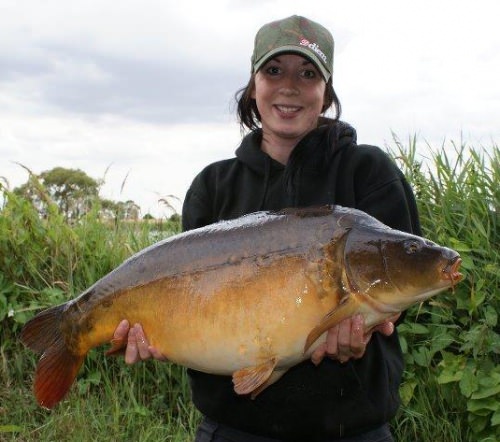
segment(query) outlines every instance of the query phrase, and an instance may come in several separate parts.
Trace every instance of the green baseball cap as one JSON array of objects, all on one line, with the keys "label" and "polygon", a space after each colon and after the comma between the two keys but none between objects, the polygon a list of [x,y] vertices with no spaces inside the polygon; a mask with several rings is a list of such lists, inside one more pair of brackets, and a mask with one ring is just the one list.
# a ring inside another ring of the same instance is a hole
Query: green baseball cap
[{"label": "green baseball cap", "polygon": [[264,25],[260,29],[255,36],[254,51],[251,59],[252,67],[252,72],[257,72],[260,68],[265,63],[275,56],[284,53],[295,53],[306,57],[318,68],[326,82],[331,77],[333,70],[333,64],[334,42],[332,35],[326,28],[319,24],[301,16],[295,15],[284,19],[275,21]]}]

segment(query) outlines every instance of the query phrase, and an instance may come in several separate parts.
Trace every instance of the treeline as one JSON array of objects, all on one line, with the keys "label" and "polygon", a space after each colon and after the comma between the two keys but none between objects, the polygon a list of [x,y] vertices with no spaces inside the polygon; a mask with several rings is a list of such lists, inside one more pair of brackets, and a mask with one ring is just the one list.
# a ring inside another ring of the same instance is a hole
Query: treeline
[{"label": "treeline", "polygon": [[76,221],[94,209],[103,219],[124,220],[138,221],[140,218],[149,219],[153,217],[149,214],[141,215],[141,207],[132,200],[122,201],[115,201],[101,197],[99,193],[104,181],[92,178],[80,169],[72,169],[57,167],[44,171],[37,175],[25,167],[29,174],[28,181],[22,185],[13,189],[13,193],[29,200],[42,216],[47,216],[47,204],[55,203],[67,221]]}]

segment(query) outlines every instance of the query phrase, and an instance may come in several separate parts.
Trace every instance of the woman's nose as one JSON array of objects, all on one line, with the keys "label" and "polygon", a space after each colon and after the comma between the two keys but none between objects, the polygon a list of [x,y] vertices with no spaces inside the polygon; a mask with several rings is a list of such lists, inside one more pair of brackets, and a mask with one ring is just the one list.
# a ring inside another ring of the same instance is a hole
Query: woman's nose
[{"label": "woman's nose", "polygon": [[287,75],[283,77],[282,82],[280,86],[280,92],[286,95],[295,95],[299,93],[299,90],[297,84],[296,78],[292,75]]}]

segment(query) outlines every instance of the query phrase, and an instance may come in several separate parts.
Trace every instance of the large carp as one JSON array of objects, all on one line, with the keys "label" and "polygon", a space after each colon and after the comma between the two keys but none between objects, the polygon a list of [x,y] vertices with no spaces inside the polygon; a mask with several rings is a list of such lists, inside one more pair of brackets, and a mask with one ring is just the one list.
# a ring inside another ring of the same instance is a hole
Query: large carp
[{"label": "large carp", "polygon": [[[360,312],[368,329],[410,306],[456,284],[463,277],[458,271],[461,260],[456,252],[419,237],[391,229],[364,212],[336,206],[306,209],[289,209],[278,212],[259,212],[230,221],[221,222],[171,237],[137,253],[73,300],[39,313],[24,326],[21,337],[27,346],[41,355],[36,371],[34,390],[38,403],[47,408],[55,406],[69,390],[88,351],[112,340],[114,330],[122,319],[141,324],[149,342],[171,361],[203,372],[233,376],[235,393],[255,395],[277,380],[292,366],[306,359],[323,340],[325,331],[343,319]],[[125,342],[114,342],[111,353],[126,346]]]}]

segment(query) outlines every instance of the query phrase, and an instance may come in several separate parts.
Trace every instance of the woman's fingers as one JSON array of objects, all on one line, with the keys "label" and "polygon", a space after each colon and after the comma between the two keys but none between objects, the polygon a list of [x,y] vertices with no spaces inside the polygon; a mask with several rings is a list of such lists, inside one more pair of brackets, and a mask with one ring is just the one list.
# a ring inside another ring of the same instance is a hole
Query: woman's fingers
[{"label": "woman's fingers", "polygon": [[163,361],[168,359],[160,353],[157,349],[150,345],[140,324],[136,324],[129,329],[127,345],[125,353],[125,362],[128,364],[133,364],[141,360],[146,360],[152,358]]},{"label": "woman's fingers", "polygon": [[149,343],[146,338],[143,330],[141,324],[136,324],[134,325],[137,347],[140,359],[144,360],[148,359],[152,357],[151,353],[149,350]]},{"label": "woman's fingers", "polygon": [[136,324],[129,330],[128,337],[128,341],[126,350],[125,355],[125,362],[128,364],[132,364],[137,362],[140,360],[144,360],[150,358],[151,354],[148,349],[149,343],[146,339],[142,328],[140,324]]},{"label": "woman's fingers", "polygon": [[312,353],[311,358],[312,362],[317,365],[321,362],[325,355],[333,359],[338,360],[343,363],[352,358],[358,358],[362,357],[366,348],[366,344],[363,333],[364,321],[362,315],[357,315],[352,318],[347,318],[327,331],[326,342],[322,344]]},{"label": "woman's fingers", "polygon": [[311,355],[311,360],[314,365],[319,365],[327,353],[326,352],[327,345],[325,341],[324,343],[320,344],[316,349]]},{"label": "woman's fingers", "polygon": [[124,340],[126,339],[130,326],[128,320],[124,319],[119,324],[115,330],[113,337],[113,340],[119,341]]},{"label": "woman's fingers", "polygon": [[128,340],[126,349],[125,354],[125,362],[128,364],[133,364],[140,360],[138,347],[137,345],[136,328],[132,327],[129,331],[128,336]]},{"label": "woman's fingers", "polygon": [[342,363],[343,363],[352,358],[358,359],[363,356],[366,348],[367,342],[365,342],[363,328],[364,330],[364,318],[360,315],[355,315],[354,317],[343,320],[342,322],[338,324],[338,333],[336,346],[337,348],[337,353],[330,353],[333,357],[337,359]]},{"label": "woman's fingers", "polygon": [[319,345],[311,355],[312,362],[317,365],[327,356],[342,363],[346,362],[350,359],[358,359],[362,357],[371,338],[373,332],[377,331],[386,336],[390,336],[394,331],[394,322],[399,318],[399,314],[390,318],[385,322],[375,327],[367,334],[364,333],[364,317],[359,314],[345,319],[328,330],[325,343]]}]

